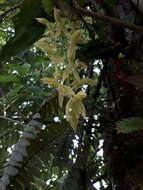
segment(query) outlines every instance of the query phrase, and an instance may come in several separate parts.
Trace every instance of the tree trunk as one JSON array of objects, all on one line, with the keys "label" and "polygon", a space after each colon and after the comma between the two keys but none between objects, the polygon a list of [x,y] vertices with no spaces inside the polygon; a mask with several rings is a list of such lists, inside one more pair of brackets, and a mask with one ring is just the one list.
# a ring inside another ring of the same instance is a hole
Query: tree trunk
[{"label": "tree trunk", "polygon": [[[106,130],[105,139],[105,145],[104,145],[106,156],[106,160],[108,163],[110,174],[111,180],[113,184],[113,189],[118,190],[142,190],[143,188],[143,147],[142,149],[143,143],[143,135],[142,131],[138,131],[127,134],[119,133],[115,130],[115,126],[109,126],[109,130]],[[130,97],[128,94],[128,100],[127,102],[125,97],[121,97],[120,99],[120,103],[124,103],[120,105],[120,110],[124,112],[123,113],[122,118],[128,118],[130,114],[130,116],[142,116],[142,113],[138,110],[136,100],[141,105],[143,105],[143,101],[141,99],[135,100],[136,99],[138,95],[137,93],[137,96],[132,96],[132,93]],[[140,94],[143,98],[143,93]],[[113,114],[111,120],[112,121],[113,119]],[[134,107],[131,106],[136,106]]]},{"label": "tree trunk", "polygon": [[[120,65],[120,69],[119,73],[115,73],[116,71],[115,67],[116,63],[110,66],[110,60],[106,60],[107,68],[106,73],[106,77],[105,82],[107,83],[108,89],[107,95],[108,97],[108,110],[106,127],[105,132],[104,147],[105,161],[107,162],[108,168],[109,177],[112,183],[113,190],[143,190],[143,132],[142,130],[134,132],[127,134],[120,133],[115,129],[116,125],[115,123],[121,119],[132,117],[143,117],[143,89],[139,88],[135,85],[128,83],[123,79],[120,79],[119,74],[124,74],[125,77],[135,74],[143,74],[143,64],[142,57],[143,53],[142,42],[142,34],[135,33],[127,31],[119,34],[117,27],[112,26],[110,28],[112,36],[110,36],[114,42],[122,43],[122,41],[129,41],[125,49],[129,50],[125,57]],[[126,16],[134,16],[135,18],[141,21],[141,14],[135,12],[134,8],[130,2],[126,0],[124,3],[120,0],[117,6],[113,8],[121,12],[122,13],[117,12],[117,14],[115,15],[115,11],[111,12],[111,7],[105,7],[106,13],[111,15],[119,16],[123,18]],[[118,40],[118,35],[120,37]],[[111,60],[114,62],[116,60]],[[115,79],[115,74],[117,74]],[[113,67],[113,69],[110,68]]]}]

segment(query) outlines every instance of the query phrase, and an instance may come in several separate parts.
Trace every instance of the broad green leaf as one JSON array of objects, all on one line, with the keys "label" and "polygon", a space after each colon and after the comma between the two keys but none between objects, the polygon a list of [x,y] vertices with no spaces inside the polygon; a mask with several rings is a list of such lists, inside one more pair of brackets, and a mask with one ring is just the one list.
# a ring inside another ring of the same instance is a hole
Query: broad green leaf
[{"label": "broad green leaf", "polygon": [[42,91],[43,92],[41,88],[37,86],[31,86],[26,89],[35,95],[38,95],[36,96],[41,95]]},{"label": "broad green leaf", "polygon": [[29,71],[31,67],[31,65],[27,63],[22,64],[24,65],[12,64],[7,65],[8,69],[10,69],[12,71],[17,71],[20,76],[25,76],[29,74]]},{"label": "broad green leaf", "polygon": [[35,18],[38,17],[44,17],[45,15],[44,10],[41,5],[41,0],[24,0],[22,4],[21,5],[19,14],[14,17],[13,19],[15,31],[15,36],[10,39],[2,49],[0,53],[0,56],[1,60],[7,59],[18,54],[20,54],[28,48],[36,41],[39,39],[44,32],[45,28],[45,26],[37,22]]},{"label": "broad green leaf", "polygon": [[20,87],[17,87],[13,89],[10,90],[7,94],[8,99],[10,100],[10,98],[12,98],[18,95],[17,94],[17,93],[22,90],[22,86],[18,86]]},{"label": "broad green leaf", "polygon": [[21,66],[17,66],[17,70],[19,74],[19,75],[24,76],[28,75],[29,73],[29,69],[30,71],[31,65],[26,63]]},{"label": "broad green leaf", "polygon": [[4,83],[13,82],[19,82],[19,80],[17,76],[11,75],[0,75],[0,82]]}]

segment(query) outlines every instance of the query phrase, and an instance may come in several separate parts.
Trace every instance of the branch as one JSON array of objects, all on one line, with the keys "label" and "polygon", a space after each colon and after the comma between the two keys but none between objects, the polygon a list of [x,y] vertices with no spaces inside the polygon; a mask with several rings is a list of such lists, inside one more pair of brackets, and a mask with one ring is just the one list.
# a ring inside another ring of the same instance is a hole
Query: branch
[{"label": "branch", "polygon": [[94,18],[110,23],[116,25],[120,27],[124,27],[137,32],[143,32],[143,27],[133,24],[125,23],[127,22],[122,21],[119,19],[104,15],[97,13],[95,13],[91,11],[81,8],[74,8],[73,10],[76,14],[80,16],[80,15],[84,15],[89,16],[93,18]]},{"label": "branch", "polygon": [[27,126],[18,121],[7,117],[5,116],[0,116],[0,120],[5,119],[3,120],[7,120],[11,122],[16,123],[24,127]]},{"label": "branch", "polygon": [[102,180],[106,177],[106,173],[102,174],[104,175],[98,176],[94,181],[93,179],[92,185]]},{"label": "branch", "polygon": [[92,31],[90,29],[88,25],[84,19],[82,15],[80,15],[80,17],[88,31],[90,36],[91,36],[92,39],[94,39],[94,35]]},{"label": "branch", "polygon": [[0,21],[1,21],[10,13],[20,7],[20,5],[18,5],[8,10],[7,11],[0,15]]},{"label": "branch", "polygon": [[0,32],[7,33],[14,34],[14,32],[9,30],[3,31],[5,30],[0,30]]}]

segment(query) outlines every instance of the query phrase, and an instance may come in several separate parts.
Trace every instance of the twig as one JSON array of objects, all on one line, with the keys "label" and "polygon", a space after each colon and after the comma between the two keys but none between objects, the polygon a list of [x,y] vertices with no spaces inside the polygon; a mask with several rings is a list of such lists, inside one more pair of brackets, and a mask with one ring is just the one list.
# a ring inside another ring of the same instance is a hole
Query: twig
[{"label": "twig", "polygon": [[5,30],[0,30],[0,32],[7,33],[14,34],[14,32],[9,30],[3,31]]},{"label": "twig", "polygon": [[[104,63],[104,60],[102,60],[103,65],[103,69],[101,71],[100,78],[99,76],[98,82],[94,96],[95,103],[96,102],[98,97],[100,93],[100,88],[101,90],[102,83],[104,79],[104,76],[106,76],[107,80],[107,82],[111,91],[112,98],[115,105],[115,109],[119,118],[120,118],[120,113],[116,99],[116,95],[115,94],[114,89],[112,89],[111,82],[107,72],[107,66],[106,61],[107,61],[106,59]],[[92,14],[93,15],[94,13],[90,11],[80,8],[75,9],[77,8],[74,9],[78,10],[76,9],[81,10],[82,10]],[[91,33],[90,28],[85,25],[86,26],[89,33]],[[81,13],[79,10],[78,14],[80,17],[81,19],[82,15],[81,17]],[[91,36],[93,41],[95,41],[95,38],[92,36]],[[104,17],[104,15],[100,15],[100,17]],[[113,17],[105,16],[106,17],[112,18]],[[98,15],[99,16],[96,12],[95,15]],[[141,27],[142,29],[143,31],[143,27]],[[121,21],[118,19],[117,19],[117,20]]]},{"label": "twig", "polygon": [[8,10],[7,11],[0,15],[0,21],[1,21],[10,13],[20,7],[20,5],[18,5]]},{"label": "twig", "polygon": [[95,158],[97,153],[102,149],[103,151],[103,144],[100,148],[96,149],[91,158],[91,160]]},{"label": "twig", "polygon": [[80,15],[80,17],[88,31],[90,36],[91,36],[92,39],[95,39],[93,32],[91,31],[88,25],[84,19],[82,15]]},{"label": "twig", "polygon": [[109,23],[122,27],[124,27],[137,32],[143,32],[143,27],[133,24],[125,23],[127,22],[122,21],[119,19],[104,15],[97,13],[95,13],[91,11],[81,8],[75,8],[72,10],[80,16],[81,15],[91,16],[90,17],[102,20]]},{"label": "twig", "polygon": [[97,177],[96,179],[92,181],[92,185],[102,180],[106,177],[106,173],[102,175]]},{"label": "twig", "polygon": [[[96,102],[98,97],[100,93],[100,91],[104,77],[105,71],[105,67],[103,67],[102,71],[101,69],[100,77],[99,75],[98,81],[95,92],[93,96],[95,102]],[[95,41],[94,34],[93,36],[92,32],[88,26],[88,25],[82,16],[83,15],[79,15],[84,24],[88,31],[93,41]],[[92,78],[93,72],[93,63],[95,62],[91,63],[92,68],[90,68],[90,75],[92,75],[88,77],[91,78]],[[89,90],[89,88],[87,91],[87,95]]]},{"label": "twig", "polygon": [[2,119],[7,120],[11,122],[16,123],[24,127],[25,127],[25,125],[18,121],[7,117],[5,116],[0,116],[1,121]]},{"label": "twig", "polygon": [[7,96],[5,96],[7,100],[10,105],[14,110],[15,111],[16,111],[21,118],[25,121],[29,120],[29,118],[26,118],[20,110],[18,110],[18,108],[14,105],[16,104],[12,104],[9,100]]}]

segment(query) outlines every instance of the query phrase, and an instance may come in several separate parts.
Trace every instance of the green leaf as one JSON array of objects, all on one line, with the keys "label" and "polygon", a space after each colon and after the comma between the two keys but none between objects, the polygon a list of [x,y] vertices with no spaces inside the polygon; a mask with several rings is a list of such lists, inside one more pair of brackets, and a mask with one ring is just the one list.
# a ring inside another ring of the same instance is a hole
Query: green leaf
[{"label": "green leaf", "polygon": [[35,95],[41,95],[42,91],[43,92],[41,88],[37,86],[31,86],[27,88],[27,90]]},{"label": "green leaf", "polygon": [[142,130],[143,128],[143,119],[139,117],[132,117],[130,118],[124,119],[116,123],[117,127],[117,131],[119,132],[126,133],[130,133],[138,130]]},{"label": "green leaf", "polygon": [[4,161],[6,158],[8,154],[8,153],[5,149],[1,149],[0,152],[0,156],[1,154],[0,159],[0,163]]},{"label": "green leaf", "polygon": [[45,15],[44,10],[41,5],[41,0],[24,0],[20,8],[20,10],[19,14],[14,17],[13,19],[15,31],[15,36],[10,39],[2,49],[0,53],[0,56],[1,60],[4,60],[16,55],[22,53],[41,37],[45,29],[45,26],[37,22],[35,18],[38,17],[44,17]]},{"label": "green leaf", "polygon": [[8,69],[9,68],[13,71],[17,71],[18,73],[21,77],[26,76],[29,74],[29,71],[31,67],[31,65],[27,63],[25,63],[21,66],[22,65],[15,65],[17,64],[13,65],[8,65]]},{"label": "green leaf", "polygon": [[50,16],[54,15],[53,14],[53,9],[54,5],[53,4],[53,0],[42,0],[42,3],[46,13]]},{"label": "green leaf", "polygon": [[4,83],[13,82],[19,82],[19,80],[17,76],[11,75],[0,75],[0,82]]}]

